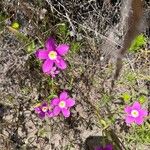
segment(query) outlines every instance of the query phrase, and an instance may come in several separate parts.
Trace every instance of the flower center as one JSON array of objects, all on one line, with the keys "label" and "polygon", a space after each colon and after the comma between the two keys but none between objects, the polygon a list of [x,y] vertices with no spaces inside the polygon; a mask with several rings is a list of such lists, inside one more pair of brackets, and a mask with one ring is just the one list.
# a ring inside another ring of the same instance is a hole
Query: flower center
[{"label": "flower center", "polygon": [[48,55],[51,60],[55,60],[57,57],[57,52],[53,51],[50,51]]},{"label": "flower center", "polygon": [[62,108],[64,108],[66,106],[66,102],[64,101],[60,101],[59,103],[59,107]]},{"label": "flower center", "polygon": [[45,106],[43,108],[42,106],[42,111],[45,112],[49,109],[47,108],[49,107]]},{"label": "flower center", "polygon": [[139,116],[139,112],[136,110],[132,110],[131,113],[132,117],[136,118],[137,117]]}]

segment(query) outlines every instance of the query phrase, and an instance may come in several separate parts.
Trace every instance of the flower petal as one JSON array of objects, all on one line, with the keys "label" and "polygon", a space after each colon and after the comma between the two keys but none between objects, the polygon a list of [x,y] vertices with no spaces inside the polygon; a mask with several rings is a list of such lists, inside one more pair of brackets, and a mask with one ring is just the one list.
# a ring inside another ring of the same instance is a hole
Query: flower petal
[{"label": "flower petal", "polygon": [[55,67],[53,67],[50,71],[45,74],[51,75],[52,79],[53,78],[58,74],[59,74],[60,71],[55,69],[58,69]]},{"label": "flower petal", "polygon": [[56,72],[51,73],[53,72],[50,72],[51,77],[54,78],[55,78],[57,74],[59,74],[60,71],[54,71]]},{"label": "flower petal", "polygon": [[69,117],[70,115],[70,111],[68,109],[64,108],[63,107],[62,112],[65,117]]},{"label": "flower petal", "polygon": [[65,44],[60,44],[62,45],[58,45],[58,47],[56,49],[59,54],[59,55],[63,56],[63,55],[67,54],[67,53],[69,49],[69,45]]},{"label": "flower petal", "polygon": [[139,125],[143,124],[144,120],[144,118],[142,117],[138,117],[135,119],[135,123]]},{"label": "flower petal", "polygon": [[42,69],[44,73],[46,73],[50,71],[53,66],[54,62],[53,64],[53,61],[52,61],[48,59],[46,60],[45,61],[42,66]]},{"label": "flower petal", "polygon": [[97,147],[93,150],[103,150],[103,148],[101,147]]},{"label": "flower petal", "polygon": [[48,57],[48,51],[44,49],[38,49],[35,54],[36,57],[41,60],[49,58]]},{"label": "flower petal", "polygon": [[113,146],[110,144],[109,144],[103,149],[106,150],[113,150]]},{"label": "flower petal", "polygon": [[52,71],[56,71],[56,69],[58,68],[54,67],[53,66]]},{"label": "flower petal", "polygon": [[74,106],[75,104],[75,100],[71,98],[68,98],[66,101],[67,106],[70,107]]},{"label": "flower petal", "polygon": [[68,97],[68,93],[64,91],[65,92],[60,93],[60,100],[64,100],[63,101],[67,99]]},{"label": "flower petal", "polygon": [[61,109],[57,106],[53,109],[53,113],[55,117],[56,116],[60,113]]},{"label": "flower petal", "polygon": [[132,110],[132,107],[130,106],[126,106],[124,110],[126,113],[130,114]]},{"label": "flower petal", "polygon": [[141,109],[141,106],[139,102],[137,101],[133,103],[132,108],[133,109],[137,110]]},{"label": "flower petal", "polygon": [[54,38],[51,37],[47,39],[45,46],[48,51],[48,52],[56,49],[56,44]]},{"label": "flower petal", "polygon": [[132,124],[130,123],[134,122],[134,118],[130,116],[126,116],[125,121],[127,124]]},{"label": "flower petal", "polygon": [[56,72],[55,70],[55,75],[59,74],[60,71],[58,69]]},{"label": "flower petal", "polygon": [[41,111],[40,107],[35,107],[34,109],[36,114],[37,112],[38,114],[42,112]]},{"label": "flower petal", "polygon": [[146,117],[148,115],[148,111],[143,109],[140,109],[139,112],[140,117]]},{"label": "flower petal", "polygon": [[62,58],[58,56],[56,60],[55,61],[56,64],[58,68],[61,68],[59,69],[63,70],[67,68],[67,64],[66,63]]},{"label": "flower petal", "polygon": [[52,107],[58,105],[60,101],[58,98],[55,98],[51,100],[51,105]]},{"label": "flower petal", "polygon": [[41,106],[42,107],[48,106],[48,103],[47,102],[43,102]]},{"label": "flower petal", "polygon": [[53,117],[54,116],[52,111],[48,110],[46,114],[48,117]]},{"label": "flower petal", "polygon": [[38,114],[40,119],[44,119],[45,115],[45,113],[44,112],[40,112],[42,113]]},{"label": "flower petal", "polygon": [[55,74],[50,73],[51,77],[54,78],[56,77]]}]

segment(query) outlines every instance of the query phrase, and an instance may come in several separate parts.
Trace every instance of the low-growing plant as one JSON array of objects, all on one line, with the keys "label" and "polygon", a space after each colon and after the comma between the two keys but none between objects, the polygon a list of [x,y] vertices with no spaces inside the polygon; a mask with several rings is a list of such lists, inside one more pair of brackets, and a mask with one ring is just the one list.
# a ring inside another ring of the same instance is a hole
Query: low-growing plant
[{"label": "low-growing plant", "polygon": [[146,44],[148,40],[148,38],[143,34],[141,34],[137,36],[132,43],[129,49],[129,52],[136,52],[141,48],[146,45]]}]

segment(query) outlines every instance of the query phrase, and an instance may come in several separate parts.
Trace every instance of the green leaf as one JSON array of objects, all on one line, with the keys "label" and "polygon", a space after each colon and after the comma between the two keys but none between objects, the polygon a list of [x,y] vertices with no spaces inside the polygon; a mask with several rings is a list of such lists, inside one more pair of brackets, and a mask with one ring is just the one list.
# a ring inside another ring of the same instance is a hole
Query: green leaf
[{"label": "green leaf", "polygon": [[27,47],[27,52],[29,52],[30,53],[35,51],[35,44],[33,40]]},{"label": "green leaf", "polygon": [[137,77],[135,73],[131,72],[127,72],[125,75],[126,80],[131,84],[135,84]]},{"label": "green leaf", "polygon": [[104,119],[100,119],[100,123],[105,127],[107,126],[107,124],[105,120]]},{"label": "green leaf", "polygon": [[130,94],[126,92],[122,94],[122,97],[125,102],[129,102],[131,98]]},{"label": "green leaf", "polygon": [[19,22],[15,21],[14,21],[11,26],[13,28],[17,30],[21,27],[20,26]]},{"label": "green leaf", "polygon": [[56,97],[58,96],[54,93],[52,93],[48,96],[48,100],[51,99],[55,98]]},{"label": "green leaf", "polygon": [[42,137],[46,137],[46,132],[45,128],[41,128],[40,130],[39,128],[38,135],[38,136]]},{"label": "green leaf", "polygon": [[143,34],[141,34],[137,36],[132,43],[129,49],[129,52],[136,52],[143,46],[147,43],[148,39],[147,36],[146,38]]},{"label": "green leaf", "polygon": [[73,42],[71,45],[71,52],[76,53],[80,50],[81,46],[80,42]]},{"label": "green leaf", "polygon": [[139,97],[139,101],[141,104],[145,103],[148,99],[146,96],[143,95]]},{"label": "green leaf", "polygon": [[67,25],[64,23],[60,24],[59,23],[58,29],[58,33],[63,36],[64,35],[68,34],[67,33],[67,29],[68,31]]}]

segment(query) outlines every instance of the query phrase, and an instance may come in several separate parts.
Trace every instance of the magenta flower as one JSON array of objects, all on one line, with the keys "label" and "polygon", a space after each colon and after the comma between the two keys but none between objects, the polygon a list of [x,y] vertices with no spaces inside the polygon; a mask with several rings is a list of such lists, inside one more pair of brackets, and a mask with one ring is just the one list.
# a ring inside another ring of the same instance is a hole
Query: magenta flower
[{"label": "magenta flower", "polygon": [[140,125],[143,123],[144,119],[144,116],[145,118],[148,114],[148,112],[146,110],[142,109],[140,103],[136,101],[132,106],[126,106],[125,111],[127,114],[125,120],[125,122],[128,124],[130,124],[134,122],[139,125]]},{"label": "magenta flower", "polygon": [[52,78],[54,78],[60,71],[56,69],[58,68],[54,67],[50,70],[50,71],[45,74],[47,74],[51,75]]},{"label": "magenta flower", "polygon": [[44,73],[50,72],[50,71],[54,65],[54,64],[59,68],[62,70],[66,68],[67,66],[67,65],[63,58],[61,57],[63,56],[68,52],[69,48],[70,47],[66,44],[61,44],[57,46],[55,40],[51,37],[46,41],[45,48],[41,49],[38,49],[35,54],[38,59],[43,60],[44,60],[44,62],[42,66],[42,69]]},{"label": "magenta flower", "polygon": [[41,119],[43,119],[47,116],[48,117],[53,117],[53,114],[51,109],[47,102],[45,102],[37,104],[34,108],[35,111]]},{"label": "magenta flower", "polygon": [[113,146],[111,144],[107,144],[109,145],[105,145],[107,146],[103,148],[104,147],[96,147],[95,150],[113,150]]},{"label": "magenta flower", "polygon": [[60,98],[54,98],[51,102],[51,106],[54,107],[53,112],[54,116],[56,116],[60,114],[61,112],[65,117],[69,117],[70,115],[70,108],[75,105],[75,100],[69,97],[67,91],[66,93],[65,91],[61,93],[59,97]]}]

